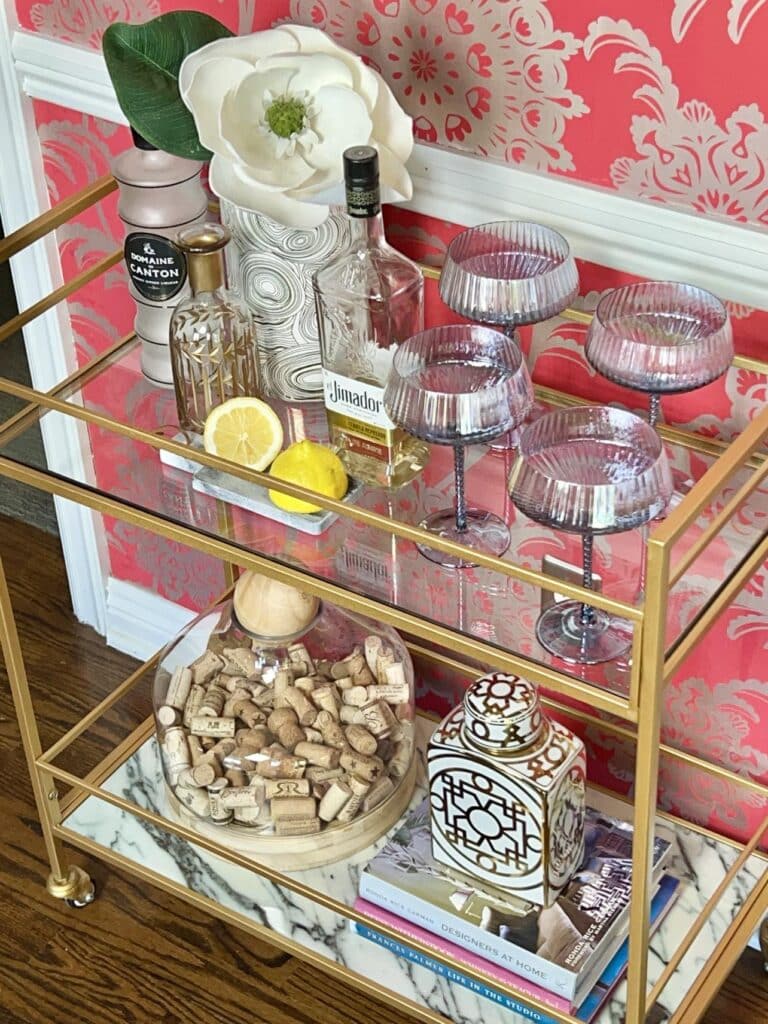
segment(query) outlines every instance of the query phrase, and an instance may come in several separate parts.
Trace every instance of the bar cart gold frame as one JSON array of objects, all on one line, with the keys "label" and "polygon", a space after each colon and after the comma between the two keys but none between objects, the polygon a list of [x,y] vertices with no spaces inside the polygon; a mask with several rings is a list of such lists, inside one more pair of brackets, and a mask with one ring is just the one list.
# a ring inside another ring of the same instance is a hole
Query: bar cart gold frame
[{"label": "bar cart gold frame", "polygon": [[[475,670],[456,658],[417,643],[421,640],[475,661],[524,674],[553,694],[578,699],[622,721],[624,725],[561,705],[553,695],[545,703],[636,744],[635,769],[633,877],[626,1024],[641,1024],[728,887],[751,855],[767,859],[759,849],[768,828],[768,816],[742,850],[649,993],[647,987],[651,859],[660,755],[728,780],[768,800],[768,787],[690,754],[659,743],[663,688],[706,631],[768,557],[768,535],[758,542],[706,603],[685,633],[666,651],[664,638],[668,592],[768,475],[768,407],[729,445],[668,426],[659,427],[666,439],[717,458],[687,496],[648,536],[645,602],[639,607],[489,556],[470,553],[477,564],[544,590],[590,603],[634,622],[632,665],[628,696],[620,696],[406,611],[388,606],[234,544],[43,470],[24,466],[0,454],[0,474],[140,527],[222,560],[231,584],[237,567],[251,568],[399,628],[415,637],[411,650],[469,675]],[[187,900],[235,926],[251,932],[417,1018],[444,1024],[445,1018],[411,1002],[297,944],[65,827],[66,814],[92,795],[353,920],[373,924],[364,915],[291,877],[257,863],[102,788],[103,783],[154,731],[150,716],[84,778],[58,767],[56,759],[127,694],[158,661],[155,655],[43,752],[4,570],[0,561],[0,637],[50,867],[48,893],[82,906],[93,897],[92,881],[82,868],[67,866],[62,844],[66,842]],[[0,378],[0,391],[25,401],[23,409],[0,424],[0,442],[8,443],[51,410],[168,452],[185,455],[187,447],[66,400],[133,343],[133,335],[121,340],[46,393]],[[669,1024],[696,1024],[768,908],[768,875],[765,871],[720,939]],[[465,547],[364,509],[334,501],[207,454],[195,452],[196,461],[315,504],[407,540],[424,541],[449,553],[467,554]],[[0,246],[0,263],[88,208],[117,188],[114,179],[107,175],[9,236]],[[0,342],[120,261],[119,249],[0,327]],[[672,548],[733,474],[745,467],[752,472],[691,547],[672,564]],[[501,983],[498,989],[563,1024],[576,1024],[575,1018]],[[768,376],[768,362],[737,356],[733,364]],[[579,398],[539,387],[540,397],[561,404],[579,404]],[[449,959],[411,939],[413,948],[454,967]],[[589,314],[567,309],[565,318],[588,323]],[[374,926],[392,939],[399,935],[378,921]],[[463,963],[460,970],[480,982],[483,977]],[[70,788],[64,797],[58,796],[57,782]],[[425,266],[425,274],[436,277],[438,272]]]}]

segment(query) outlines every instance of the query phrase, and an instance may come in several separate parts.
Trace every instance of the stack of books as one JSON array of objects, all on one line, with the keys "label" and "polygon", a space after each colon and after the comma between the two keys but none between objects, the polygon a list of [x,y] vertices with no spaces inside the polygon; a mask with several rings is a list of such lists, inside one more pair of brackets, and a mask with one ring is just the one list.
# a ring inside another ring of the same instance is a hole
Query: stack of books
[{"label": "stack of books", "polygon": [[[542,907],[498,892],[441,865],[432,858],[428,799],[408,814],[402,826],[361,873],[359,895],[354,907],[402,936],[401,943],[364,924],[353,924],[358,934],[432,970],[542,1024],[550,1019],[492,987],[501,981],[585,1022],[592,1020],[626,971],[631,874],[632,825],[588,807],[585,824],[585,854],[581,867],[552,906]],[[651,909],[651,928],[656,927],[674,902],[680,882],[663,871],[672,851],[672,839],[659,835],[655,839],[653,877],[655,892]],[[409,946],[411,939],[459,965],[467,965],[488,980],[487,986]]]}]

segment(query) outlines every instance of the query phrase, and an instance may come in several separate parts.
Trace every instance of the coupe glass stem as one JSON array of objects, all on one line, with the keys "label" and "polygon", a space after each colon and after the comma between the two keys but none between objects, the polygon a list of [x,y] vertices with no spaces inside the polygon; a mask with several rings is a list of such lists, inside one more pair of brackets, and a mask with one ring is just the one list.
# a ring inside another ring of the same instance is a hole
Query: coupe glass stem
[{"label": "coupe glass stem", "polygon": [[649,417],[649,425],[655,429],[660,419],[661,408],[660,404],[661,400],[660,394],[656,392],[650,392]]},{"label": "coupe glass stem", "polygon": [[455,483],[456,527],[459,532],[466,531],[467,527],[466,504],[464,480],[465,453],[463,446],[457,445],[454,449]]},{"label": "coupe glass stem", "polygon": [[[582,538],[583,578],[583,586],[588,589],[592,589],[593,561],[593,535],[590,533],[585,533]],[[581,607],[581,624],[586,627],[592,624],[595,618],[594,614],[594,610],[590,605],[583,603]]]}]

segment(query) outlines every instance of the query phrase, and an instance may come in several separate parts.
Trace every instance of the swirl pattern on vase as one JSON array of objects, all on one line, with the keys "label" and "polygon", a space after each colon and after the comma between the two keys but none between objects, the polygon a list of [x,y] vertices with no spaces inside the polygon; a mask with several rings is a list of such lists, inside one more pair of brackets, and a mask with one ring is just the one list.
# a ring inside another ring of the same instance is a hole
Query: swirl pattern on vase
[{"label": "swirl pattern on vase", "polygon": [[315,229],[286,228],[267,217],[240,209],[227,201],[222,201],[222,218],[233,234],[233,251],[229,266],[233,282],[247,303],[256,322],[263,387],[268,396],[289,401],[312,401],[322,399],[320,356],[312,289],[312,274],[349,241],[349,226],[342,212],[334,210],[325,222]]}]

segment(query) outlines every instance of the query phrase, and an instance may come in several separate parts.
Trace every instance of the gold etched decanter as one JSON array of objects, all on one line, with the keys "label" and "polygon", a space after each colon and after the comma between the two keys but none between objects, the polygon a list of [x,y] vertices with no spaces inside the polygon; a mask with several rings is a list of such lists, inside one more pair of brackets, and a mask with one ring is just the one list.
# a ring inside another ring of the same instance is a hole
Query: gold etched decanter
[{"label": "gold etched decanter", "polygon": [[174,383],[180,424],[182,428],[197,433],[202,433],[206,418],[214,407],[234,397],[259,395],[258,359],[254,326],[248,309],[236,294],[227,288],[223,251],[231,236],[227,229],[218,224],[204,223],[188,228],[177,236],[177,243],[187,257],[191,296],[176,306],[170,324],[170,344]]},{"label": "gold etched decanter", "polygon": [[433,857],[457,873],[477,879],[501,893],[516,896],[541,906],[551,905],[576,871],[583,857],[586,780],[584,743],[562,724],[548,719],[542,712],[536,687],[520,677],[493,672],[475,681],[466,692],[462,703],[441,722],[430,740],[427,752]]}]

